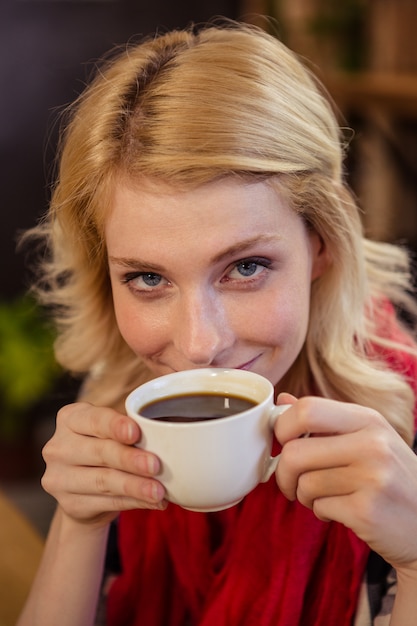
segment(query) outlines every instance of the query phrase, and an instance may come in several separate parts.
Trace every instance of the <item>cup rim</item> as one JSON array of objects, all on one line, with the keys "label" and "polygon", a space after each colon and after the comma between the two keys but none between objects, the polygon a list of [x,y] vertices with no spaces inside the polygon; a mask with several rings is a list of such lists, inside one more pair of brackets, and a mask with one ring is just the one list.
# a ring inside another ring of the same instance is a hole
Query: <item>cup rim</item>
[{"label": "cup rim", "polygon": [[[141,415],[139,411],[142,406],[159,398],[177,395],[181,395],[181,391],[177,393],[171,389],[164,394],[164,388],[170,386],[173,381],[183,378],[191,372],[195,375],[217,377],[227,375],[237,375],[240,379],[250,381],[255,381],[265,387],[265,397],[261,400],[256,399],[253,394],[243,392],[243,396],[249,399],[255,399],[256,405],[260,407],[268,402],[274,391],[272,383],[267,379],[261,375],[250,371],[231,368],[201,368],[193,370],[182,370],[157,377],[146,382],[132,390],[126,398],[125,403],[126,413],[136,420],[151,422],[157,427],[166,428],[180,428],[184,427],[189,428],[201,427],[210,424],[211,420],[198,421],[192,422],[172,422],[153,420],[152,419]],[[142,403],[138,403],[138,396],[142,395],[149,387],[160,393],[153,396]],[[250,408],[230,416],[216,418],[215,422],[221,421],[226,419],[229,421],[238,418],[251,411],[255,408],[250,406]],[[185,389],[183,393],[193,393],[194,389]],[[250,391],[250,385],[246,388]]]}]

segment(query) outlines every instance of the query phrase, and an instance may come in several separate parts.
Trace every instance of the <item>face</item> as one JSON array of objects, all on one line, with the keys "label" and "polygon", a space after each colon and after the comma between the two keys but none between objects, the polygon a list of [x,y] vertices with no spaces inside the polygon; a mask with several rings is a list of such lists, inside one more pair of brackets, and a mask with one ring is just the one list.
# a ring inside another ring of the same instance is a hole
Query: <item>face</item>
[{"label": "face", "polygon": [[224,179],[187,192],[179,192],[170,187],[119,184],[115,191],[112,210],[106,222],[105,234],[116,318],[121,334],[134,352],[141,357],[155,375],[202,367],[227,367],[251,370],[264,376],[276,385],[291,366],[302,348],[307,333],[311,282],[325,270],[325,252],[317,234],[308,231],[302,219],[286,206],[274,189],[264,181],[250,184]]}]

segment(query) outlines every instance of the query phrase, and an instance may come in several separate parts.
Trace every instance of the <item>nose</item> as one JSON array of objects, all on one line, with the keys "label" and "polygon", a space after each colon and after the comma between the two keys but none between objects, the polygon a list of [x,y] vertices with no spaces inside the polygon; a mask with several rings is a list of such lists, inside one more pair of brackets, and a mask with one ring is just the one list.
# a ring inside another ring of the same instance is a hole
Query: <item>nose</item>
[{"label": "nose", "polygon": [[212,293],[199,292],[186,295],[181,300],[176,321],[175,346],[188,363],[187,365],[202,367],[215,366],[219,364],[219,359],[224,352],[233,345],[234,337],[227,314],[219,298]]}]

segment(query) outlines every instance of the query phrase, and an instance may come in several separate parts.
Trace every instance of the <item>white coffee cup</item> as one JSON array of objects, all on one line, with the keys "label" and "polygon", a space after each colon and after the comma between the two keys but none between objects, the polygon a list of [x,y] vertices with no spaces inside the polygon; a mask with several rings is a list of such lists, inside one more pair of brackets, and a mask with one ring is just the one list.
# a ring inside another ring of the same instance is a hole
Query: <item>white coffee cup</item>
[{"label": "white coffee cup", "polygon": [[[235,505],[261,482],[266,482],[275,470],[279,456],[271,457],[274,424],[278,416],[287,409],[288,405],[275,406],[273,385],[264,377],[244,370],[208,368],[172,373],[147,382],[130,393],[126,400],[126,411],[140,426],[142,436],[137,446],[153,453],[160,458],[162,469],[157,478],[165,487],[168,500],[190,510],[197,511],[212,511],[221,510]],[[255,403],[251,408],[227,417],[213,418],[204,421],[184,422],[161,421],[141,415],[141,409],[147,404],[169,397],[194,393],[227,394],[245,398]]]}]

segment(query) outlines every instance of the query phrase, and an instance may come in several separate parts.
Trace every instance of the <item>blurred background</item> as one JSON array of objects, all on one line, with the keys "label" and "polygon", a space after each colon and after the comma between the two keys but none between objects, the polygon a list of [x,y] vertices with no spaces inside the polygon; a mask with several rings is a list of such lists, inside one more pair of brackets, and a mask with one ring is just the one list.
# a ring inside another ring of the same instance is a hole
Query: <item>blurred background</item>
[{"label": "blurred background", "polygon": [[[348,133],[350,149],[346,164],[348,178],[360,201],[366,233],[373,238],[404,243],[413,253],[417,248],[417,47],[415,39],[417,4],[414,0],[198,0],[2,0],[0,8],[0,173],[2,197],[0,240],[0,449],[0,490],[31,522],[41,537],[46,533],[54,503],[42,492],[39,483],[43,468],[40,450],[52,431],[56,409],[76,396],[78,383],[63,375],[54,363],[52,351],[53,336],[41,312],[25,294],[30,274],[30,258],[16,251],[16,239],[19,232],[33,225],[46,208],[49,196],[48,187],[57,139],[57,113],[79,94],[90,74],[94,61],[115,45],[126,42],[132,36],[204,21],[219,15],[255,23],[272,32],[305,58],[327,87],[338,108],[341,126],[355,130]],[[274,18],[273,27],[265,16]],[[3,601],[0,583],[0,607]]]}]

